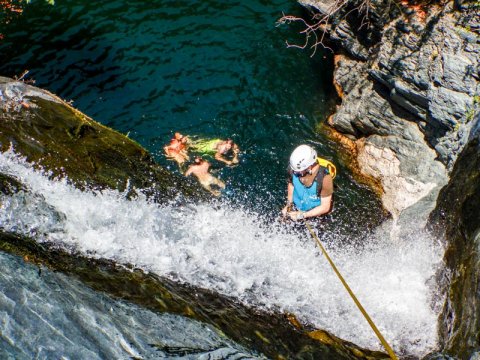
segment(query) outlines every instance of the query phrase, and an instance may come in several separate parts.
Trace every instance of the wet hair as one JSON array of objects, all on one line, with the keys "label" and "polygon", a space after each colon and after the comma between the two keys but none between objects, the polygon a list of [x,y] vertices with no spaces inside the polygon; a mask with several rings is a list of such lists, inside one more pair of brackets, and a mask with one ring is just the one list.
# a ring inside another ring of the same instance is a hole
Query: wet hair
[{"label": "wet hair", "polygon": [[179,141],[183,139],[184,137],[181,133],[177,132],[175,132],[174,137],[175,139]]}]

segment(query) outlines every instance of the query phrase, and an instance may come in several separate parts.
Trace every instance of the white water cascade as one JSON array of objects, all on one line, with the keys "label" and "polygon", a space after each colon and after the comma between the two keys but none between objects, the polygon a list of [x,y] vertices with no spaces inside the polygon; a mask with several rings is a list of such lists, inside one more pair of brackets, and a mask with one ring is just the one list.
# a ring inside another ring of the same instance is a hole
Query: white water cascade
[{"label": "white water cascade", "polygon": [[[48,241],[66,249],[78,251],[89,257],[111,259],[118,263],[130,263],[144,270],[231,296],[250,306],[294,313],[301,320],[364,347],[381,350],[381,345],[326,261],[307,234],[288,233],[278,224],[266,226],[260,215],[224,204],[220,206],[207,204],[184,207],[154,204],[141,197],[131,201],[125,199],[125,194],[114,191],[83,192],[68,185],[65,180],[51,180],[10,151],[0,155],[0,172],[12,175],[28,187],[29,194],[21,192],[1,201],[0,224],[4,229],[32,236],[41,242]],[[394,236],[379,238],[372,237],[357,246],[340,246],[331,234],[325,241],[326,248],[347,281],[384,336],[396,351],[419,357],[435,348],[437,341],[437,317],[441,300],[434,278],[436,272],[442,265],[443,247],[421,230],[413,232],[416,236],[401,238]]]}]

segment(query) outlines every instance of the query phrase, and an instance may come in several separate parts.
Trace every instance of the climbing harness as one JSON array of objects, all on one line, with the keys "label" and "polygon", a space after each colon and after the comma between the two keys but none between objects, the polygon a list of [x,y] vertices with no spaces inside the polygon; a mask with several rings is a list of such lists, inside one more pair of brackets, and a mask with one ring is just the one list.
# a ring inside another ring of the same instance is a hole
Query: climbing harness
[{"label": "climbing harness", "polygon": [[349,286],[343,277],[326,251],[324,247],[315,233],[308,222],[304,222],[307,228],[330,264],[336,274],[355,303],[377,336],[380,341],[392,360],[399,360],[395,354],[392,349],[378,329]]}]

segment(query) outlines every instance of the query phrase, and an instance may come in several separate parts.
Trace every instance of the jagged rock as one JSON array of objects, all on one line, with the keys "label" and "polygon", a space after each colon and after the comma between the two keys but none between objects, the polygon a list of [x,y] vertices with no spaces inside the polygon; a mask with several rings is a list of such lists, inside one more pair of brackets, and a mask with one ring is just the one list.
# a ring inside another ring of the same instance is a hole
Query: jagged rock
[{"label": "jagged rock", "polygon": [[416,93],[408,89],[405,93],[395,87],[390,91],[390,99],[398,105],[416,117],[422,120],[426,120],[426,115],[425,108],[423,108],[414,102],[410,100]]},{"label": "jagged rock", "polygon": [[466,109],[472,108],[473,104],[473,98],[463,93],[451,90],[444,87],[430,89],[429,94],[430,101],[429,105],[429,113],[431,121],[435,121],[442,124],[446,127],[452,130],[458,121],[466,121]]},{"label": "jagged rock", "polygon": [[[355,60],[344,58],[337,61],[337,70],[335,74],[335,81],[343,91],[343,98],[342,105],[331,119],[336,129],[360,139],[357,143],[358,161],[363,174],[380,180],[383,188],[382,201],[386,209],[394,215],[398,215],[409,206],[428,195],[428,191],[438,192],[439,188],[445,184],[447,180],[445,168],[437,161],[435,152],[424,142],[424,134],[417,124],[418,118],[414,119],[403,107],[398,107],[383,96],[391,93],[398,88],[406,97],[401,97],[405,102],[407,97],[415,98],[415,94],[408,94],[400,82],[380,76],[384,84],[380,88],[373,83],[365,73],[356,71],[356,81],[352,81],[352,69],[363,69],[366,65]],[[389,161],[398,162],[393,173]],[[422,102],[421,95],[417,95],[416,102]],[[421,109],[417,104],[411,104]],[[390,154],[385,159],[384,154]],[[398,115],[403,113],[403,118]]]},{"label": "jagged rock", "polygon": [[[373,135],[357,142],[358,156],[358,161],[363,173],[368,176],[380,179],[383,188],[382,201],[385,207],[397,218],[402,212],[422,199],[437,194],[446,179],[445,169],[437,162],[431,161],[435,156],[435,152],[420,142],[408,140],[394,136],[383,136]],[[425,223],[429,212],[433,209],[435,203],[431,202],[430,206],[425,206],[422,213],[417,213],[418,223]],[[408,162],[404,160],[412,157],[416,157],[416,161]],[[422,156],[415,156],[422,153]]]},{"label": "jagged rock", "polygon": [[[397,137],[399,142],[389,141],[382,145],[389,147],[401,164],[429,164],[435,170],[437,186],[446,185],[446,171],[441,169],[451,170],[457,155],[463,147],[469,132],[471,113],[475,109],[480,83],[478,79],[480,51],[478,36],[465,36],[466,30],[473,21],[464,14],[454,11],[450,5],[433,9],[423,22],[412,8],[405,8],[404,14],[398,14],[383,28],[378,27],[387,21],[372,24],[373,30],[381,34],[381,40],[368,49],[366,62],[361,57],[344,55],[336,62],[334,81],[343,101],[330,121],[334,128],[354,139],[366,138],[363,144],[370,144],[370,136]],[[360,31],[352,31],[353,23],[340,11],[333,16],[332,23],[338,24],[331,27],[331,38],[350,55],[358,51],[355,45],[367,36]],[[435,192],[438,186],[430,187],[428,179],[419,179],[414,172],[409,172],[409,166],[402,166],[398,177],[405,179],[416,179]],[[387,186],[385,178],[380,178],[385,188],[384,199],[403,196],[404,186]],[[373,18],[379,19],[381,14],[392,14],[385,10],[386,2],[374,1],[370,9],[374,13]],[[413,144],[423,144],[423,149],[415,147],[417,151],[408,155],[401,147]],[[393,202],[387,202],[387,208],[394,213],[404,210],[405,206],[391,206]],[[309,1],[309,5],[322,4],[320,10],[325,9],[324,1]],[[414,191],[409,195],[420,201],[419,193]],[[366,153],[358,152],[363,156],[362,165],[373,161],[365,161]],[[344,30],[340,36],[334,31],[339,28]],[[365,173],[374,174],[370,169],[365,169]],[[399,190],[403,194],[394,194]]]},{"label": "jagged rock", "polygon": [[373,79],[390,89],[390,97],[401,106],[403,105],[399,102],[395,101],[394,97],[396,96],[402,99],[401,102],[406,102],[410,105],[405,109],[410,110],[409,106],[414,109],[413,114],[417,116],[417,112],[422,113],[418,116],[424,119],[426,116],[425,112],[428,107],[429,100],[426,94],[421,90],[412,88],[408,84],[384,71],[372,69],[367,71]]},{"label": "jagged rock", "polygon": [[347,21],[340,21],[340,23],[331,29],[330,37],[335,41],[341,44],[343,48],[347,49],[348,52],[355,58],[364,61],[368,59],[368,50],[359,42],[355,36],[353,31]]},{"label": "jagged rock", "polygon": [[345,56],[339,55],[335,55],[335,64],[334,83],[341,98],[350,93],[354,90],[357,85],[357,78],[350,75],[353,73],[357,73],[361,74],[366,72],[368,68],[366,63],[358,61],[354,61]]},{"label": "jagged rock", "polygon": [[337,6],[336,7],[337,1],[338,0],[325,0],[321,1],[315,0],[300,0],[299,3],[306,7],[310,8],[314,8],[320,11],[321,13],[326,14],[331,14]]},{"label": "jagged rock", "polygon": [[479,59],[470,59],[470,56],[465,56],[449,53],[442,54],[443,71],[441,84],[445,88],[472,96],[476,94],[478,77],[476,80],[474,76],[465,76],[470,74],[473,75],[475,71],[475,66]]},{"label": "jagged rock", "polygon": [[444,276],[447,298],[440,320],[440,333],[443,351],[450,354],[455,354],[460,359],[473,359],[480,348],[480,340],[477,335],[480,328],[480,300],[478,296],[480,271],[480,206],[480,113],[477,113],[468,142],[456,161],[449,184],[440,193],[437,207],[430,217],[431,226],[438,234],[440,238],[448,239],[445,258],[446,266]]}]

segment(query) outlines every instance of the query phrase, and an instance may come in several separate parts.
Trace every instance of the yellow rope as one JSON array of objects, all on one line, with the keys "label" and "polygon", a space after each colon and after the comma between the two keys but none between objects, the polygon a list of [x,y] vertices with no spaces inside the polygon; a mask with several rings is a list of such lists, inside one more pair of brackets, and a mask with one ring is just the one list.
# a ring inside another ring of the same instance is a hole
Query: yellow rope
[{"label": "yellow rope", "polygon": [[318,237],[312,229],[310,225],[306,222],[306,226],[322,251],[328,261],[338,277],[357,306],[373,330],[392,360],[399,360],[395,354],[390,346],[380,332],[370,317],[346,282],[343,277],[340,273],[330,257],[321,243]]}]

